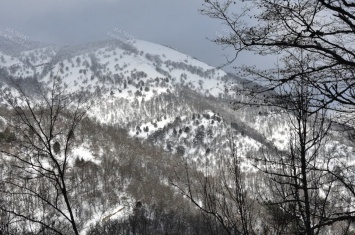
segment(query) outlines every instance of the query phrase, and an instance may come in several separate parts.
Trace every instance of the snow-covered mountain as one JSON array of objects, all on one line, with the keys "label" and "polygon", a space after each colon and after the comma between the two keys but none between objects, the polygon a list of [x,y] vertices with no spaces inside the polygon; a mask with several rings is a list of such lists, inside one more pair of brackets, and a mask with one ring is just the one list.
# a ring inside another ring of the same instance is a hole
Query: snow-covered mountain
[{"label": "snow-covered mountain", "polygon": [[[59,76],[70,91],[99,92],[101,98],[95,99],[89,115],[100,123],[127,128],[132,137],[146,138],[150,139],[158,136],[162,129],[176,125],[179,119],[183,122],[188,121],[185,125],[193,127],[206,126],[207,131],[209,127],[203,121],[199,124],[190,122],[191,117],[195,115],[204,116],[218,117],[219,123],[224,117],[219,117],[217,113],[222,112],[231,117],[234,116],[227,102],[235,97],[227,91],[233,86],[238,85],[238,78],[221,70],[212,67],[189,56],[167,47],[139,40],[127,45],[119,41],[108,41],[77,46],[63,47],[48,46],[12,54],[1,53],[0,58],[2,63],[0,69],[4,77],[9,76],[21,79],[25,83],[31,83],[31,79],[37,79],[44,83],[48,83],[53,76]],[[211,128],[217,128],[215,124],[211,124]],[[193,134],[195,128],[191,128]],[[173,152],[177,151],[175,146]],[[31,84],[25,87],[30,88]]]},{"label": "snow-covered mountain", "polygon": [[[247,107],[237,110],[232,109],[229,101],[246,99],[242,94],[233,92],[233,87],[243,87],[242,79],[210,66],[192,57],[165,46],[138,40],[129,43],[113,40],[82,45],[61,47],[44,44],[33,44],[31,49],[19,50],[17,46],[2,42],[0,49],[0,79],[2,88],[13,89],[10,78],[35,95],[37,87],[32,84],[36,80],[43,84],[50,85],[52,77],[60,77],[62,83],[69,92],[79,92],[92,95],[88,118],[81,126],[80,137],[73,151],[74,159],[70,162],[71,166],[86,169],[81,177],[88,176],[93,180],[76,194],[87,194],[89,199],[83,201],[78,214],[83,235],[88,231],[90,225],[94,225],[107,218],[124,219],[133,212],[136,201],[142,201],[152,207],[164,199],[167,204],[175,200],[181,201],[179,205],[170,205],[172,210],[180,210],[181,214],[186,214],[187,207],[176,208],[185,203],[167,183],[171,167],[176,165],[174,156],[181,157],[198,169],[212,168],[222,164],[232,151],[232,144],[237,146],[241,162],[242,171],[250,175],[257,174],[257,169],[253,165],[254,160],[264,148],[282,150],[287,147],[289,137],[289,128],[286,116],[274,108],[256,107]],[[340,157],[349,158],[349,154],[354,151],[350,143],[334,132],[328,145],[329,149],[337,148]],[[7,123],[1,120],[1,127],[4,131]],[[152,192],[149,187],[157,187]],[[113,178],[106,179],[106,174]]]}]

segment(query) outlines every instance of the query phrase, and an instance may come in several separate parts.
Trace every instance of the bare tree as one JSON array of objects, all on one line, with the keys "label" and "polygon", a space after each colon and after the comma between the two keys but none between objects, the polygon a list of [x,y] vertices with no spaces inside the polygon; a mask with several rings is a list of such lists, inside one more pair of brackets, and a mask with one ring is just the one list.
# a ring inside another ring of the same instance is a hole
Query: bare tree
[{"label": "bare tree", "polygon": [[[208,16],[222,21],[227,27],[221,36],[214,41],[222,45],[231,47],[236,51],[236,56],[243,51],[248,51],[262,55],[276,55],[279,59],[279,66],[264,70],[248,66],[242,68],[243,74],[260,81],[264,81],[267,89],[273,89],[291,80],[298,79],[303,76],[307,78],[307,82],[324,95],[318,100],[321,107],[337,102],[332,108],[339,109],[339,104],[355,106],[355,94],[354,80],[355,68],[355,48],[353,42],[355,38],[355,2],[346,0],[302,0],[298,1],[290,0],[242,0],[238,1],[230,0],[220,1],[206,0],[201,12]],[[308,65],[301,70],[290,61],[290,57],[302,52]]]},{"label": "bare tree", "polygon": [[256,217],[254,207],[254,202],[248,193],[245,176],[241,170],[241,166],[240,157],[237,153],[236,141],[231,132],[229,138],[229,151],[223,152],[217,158],[221,159],[220,165],[208,164],[200,169],[193,168],[189,165],[187,160],[185,161],[184,174],[178,171],[171,181],[172,184],[198,208],[221,226],[227,234],[232,235],[240,234],[247,235],[255,234],[255,225]]},{"label": "bare tree", "polygon": [[37,82],[38,94],[30,94],[14,80],[10,79],[11,83],[1,90],[1,96],[8,106],[8,111],[6,115],[2,115],[14,138],[4,139],[0,143],[4,167],[2,172],[0,194],[0,210],[6,213],[17,220],[11,226],[18,232],[33,232],[45,234],[79,234],[79,224],[74,214],[72,191],[74,186],[69,184],[68,175],[71,170],[72,158],[72,148],[75,141],[75,132],[80,122],[86,113],[87,108],[85,96],[68,92],[59,77],[53,77],[51,82],[52,88]]},{"label": "bare tree", "polygon": [[[253,79],[264,86],[256,86],[249,90],[250,99],[245,102],[250,104],[278,106],[291,113],[291,127],[294,131],[290,140],[290,147],[283,154],[266,154],[261,169],[271,177],[273,184],[274,204],[285,216],[290,215],[295,226],[295,233],[319,234],[325,226],[331,225],[336,226],[345,223],[344,231],[348,229],[349,221],[353,220],[354,214],[352,201],[354,197],[354,167],[335,151],[323,155],[325,136],[329,130],[328,123],[330,116],[340,115],[331,121],[341,123],[345,131],[353,130],[353,113],[355,102],[354,76],[355,72],[355,48],[353,42],[355,38],[355,2],[346,0],[274,0],[222,1],[206,0],[201,12],[209,17],[221,20],[228,29],[214,42],[234,49],[237,57],[240,52],[247,51],[265,55],[273,55],[278,57],[276,66],[265,70],[243,65],[241,74]],[[338,200],[335,204],[334,197]],[[332,209],[332,205],[337,209]]]},{"label": "bare tree", "polygon": [[[346,189],[354,184],[349,183],[354,175],[354,170],[347,160],[346,155],[336,154],[334,150],[327,150],[326,146],[338,145],[326,136],[331,132],[331,121],[328,117],[326,110],[314,110],[313,104],[315,88],[307,86],[307,82],[293,80],[284,91],[279,93],[283,98],[286,93],[288,100],[285,105],[289,106],[284,114],[289,120],[289,129],[288,144],[285,149],[265,150],[261,158],[257,158],[257,167],[269,178],[268,187],[261,190],[261,196],[263,203],[269,211],[273,221],[282,226],[272,228],[275,234],[305,234],[310,235],[323,234],[327,231],[332,231],[338,234],[346,234],[349,230],[351,222],[355,217],[355,212],[351,200],[354,196],[351,190]],[[346,184],[340,180],[339,175],[347,182]]]}]

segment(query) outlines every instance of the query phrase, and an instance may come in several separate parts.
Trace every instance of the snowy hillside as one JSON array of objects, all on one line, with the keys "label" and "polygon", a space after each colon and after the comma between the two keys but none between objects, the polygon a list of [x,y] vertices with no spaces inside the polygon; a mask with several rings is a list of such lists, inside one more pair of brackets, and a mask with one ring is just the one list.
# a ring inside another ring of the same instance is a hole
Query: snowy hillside
[{"label": "snowy hillside", "polygon": [[[152,43],[138,40],[129,45],[119,41],[106,41],[82,45],[61,47],[39,44],[29,50],[21,51],[13,49],[9,46],[0,49],[0,78],[2,94],[10,94],[6,104],[6,97],[1,97],[0,118],[0,128],[1,140],[5,149],[12,149],[11,141],[21,136],[15,125],[10,125],[19,119],[8,119],[11,107],[16,111],[21,106],[29,104],[22,99],[24,94],[33,99],[30,103],[34,108],[44,103],[42,99],[56,80],[68,95],[64,100],[76,97],[86,97],[87,115],[77,127],[75,134],[75,143],[69,151],[71,157],[67,162],[69,174],[68,183],[71,187],[70,196],[74,200],[75,216],[79,222],[80,234],[100,234],[101,225],[114,221],[111,225],[126,228],[143,218],[151,222],[150,229],[166,234],[183,224],[190,230],[180,234],[193,234],[196,225],[200,234],[204,234],[207,221],[200,217],[196,217],[197,213],[171,183],[172,178],[182,175],[187,168],[196,175],[196,183],[200,173],[206,177],[218,176],[218,170],[230,166],[230,159],[237,155],[241,170],[247,179],[245,185],[251,192],[254,185],[265,186],[265,182],[256,166],[257,162],[267,153],[281,153],[288,150],[292,137],[290,122],[290,113],[281,113],[278,108],[246,106],[234,111],[230,101],[246,99],[242,93],[233,93],[233,87],[243,88],[242,79],[210,66],[189,56],[167,47]],[[352,163],[353,146],[341,133],[330,131],[322,152],[325,156],[331,152],[336,152],[337,159]],[[7,154],[0,154],[0,170],[12,173],[12,164]],[[55,214],[50,208],[41,209],[31,202],[30,208],[34,210],[37,219],[45,209]],[[53,166],[45,159],[40,159],[41,164],[51,171]],[[71,116],[69,111],[59,119],[64,123]],[[65,228],[66,221],[58,219],[58,223]],[[328,161],[329,166],[336,166],[336,161]],[[17,228],[29,226],[24,221]],[[70,132],[64,135],[69,141]],[[55,98],[53,108],[58,106]],[[17,90],[21,87],[23,94]]]},{"label": "snowy hillside", "polygon": [[[29,50],[11,54],[0,51],[0,69],[4,83],[8,83],[6,77],[12,77],[19,80],[25,89],[36,89],[31,83],[32,79],[36,79],[45,84],[50,84],[53,76],[59,77],[69,92],[80,92],[93,95],[89,116],[98,123],[111,126],[125,128],[131,137],[149,141],[171,153],[182,155],[203,165],[206,161],[216,163],[221,153],[228,155],[228,135],[236,135],[240,146],[239,154],[244,157],[251,156],[265,145],[276,147],[281,150],[287,148],[289,136],[289,129],[285,116],[278,114],[278,110],[250,108],[233,111],[229,104],[229,100],[243,99],[242,95],[233,93],[233,86],[243,87],[239,78],[212,67],[185,54],[164,46],[144,41],[136,40],[128,44],[115,40],[72,46],[59,47],[47,45]],[[243,168],[253,171],[250,162]]]},{"label": "snowy hillside", "polygon": [[216,97],[224,93],[227,77],[226,73],[209,66],[191,57],[178,52],[166,47],[155,44],[142,41],[137,41],[133,44],[124,44],[114,41],[109,41],[104,43],[100,43],[101,47],[96,46],[92,48],[88,47],[85,51],[82,47],[64,48],[47,47],[28,51],[24,51],[18,56],[8,55],[4,53],[0,53],[1,61],[1,69],[3,69],[10,75],[18,77],[23,77],[35,76],[45,81],[51,76],[56,75],[62,77],[64,83],[74,90],[86,89],[91,90],[98,87],[106,94],[111,94],[117,98],[133,99],[136,95],[141,99],[149,100],[155,95],[168,92],[173,92],[176,84],[184,85],[205,95],[212,95]]}]

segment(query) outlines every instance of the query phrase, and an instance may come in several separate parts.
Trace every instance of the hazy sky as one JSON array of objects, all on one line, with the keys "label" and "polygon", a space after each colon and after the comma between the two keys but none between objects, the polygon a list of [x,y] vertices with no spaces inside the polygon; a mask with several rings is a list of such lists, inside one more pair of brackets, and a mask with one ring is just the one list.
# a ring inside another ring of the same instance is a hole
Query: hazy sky
[{"label": "hazy sky", "polygon": [[[28,40],[39,41],[61,44],[76,44],[101,40],[109,38],[108,33],[116,29],[135,38],[165,45],[169,45],[182,52],[195,57],[213,66],[218,66],[226,62],[224,55],[233,56],[233,50],[223,50],[221,46],[216,45],[206,38],[214,39],[217,34],[223,34],[226,28],[222,23],[199,14],[198,9],[201,9],[204,0],[2,0],[0,11],[0,30],[11,28],[26,36]],[[255,56],[244,54],[233,64],[238,66],[247,62],[256,61],[260,64],[268,63],[266,59],[259,58],[255,60]],[[227,70],[232,71],[229,66]]]}]

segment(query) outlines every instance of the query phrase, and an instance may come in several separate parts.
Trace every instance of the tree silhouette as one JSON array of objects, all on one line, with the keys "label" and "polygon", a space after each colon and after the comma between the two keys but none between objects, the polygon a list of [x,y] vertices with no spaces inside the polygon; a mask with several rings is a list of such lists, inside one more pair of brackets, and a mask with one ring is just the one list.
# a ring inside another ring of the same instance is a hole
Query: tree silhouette
[{"label": "tree silhouette", "polygon": [[[77,220],[74,215],[73,200],[68,179],[72,155],[71,149],[75,140],[74,132],[87,111],[85,95],[69,94],[63,86],[59,77],[52,77],[52,88],[46,88],[37,82],[38,94],[28,94],[24,88],[17,84],[15,80],[11,80],[13,84],[12,88],[5,88],[1,90],[1,95],[10,107],[8,114],[3,116],[18,138],[10,143],[1,142],[1,153],[9,158],[9,164],[4,167],[3,173],[5,177],[1,178],[0,198],[4,202],[0,204],[0,210],[16,218],[19,222],[16,226],[22,223],[25,228],[32,224],[43,233],[49,234],[53,233],[64,234],[79,234]],[[44,214],[52,216],[42,216]]]}]

